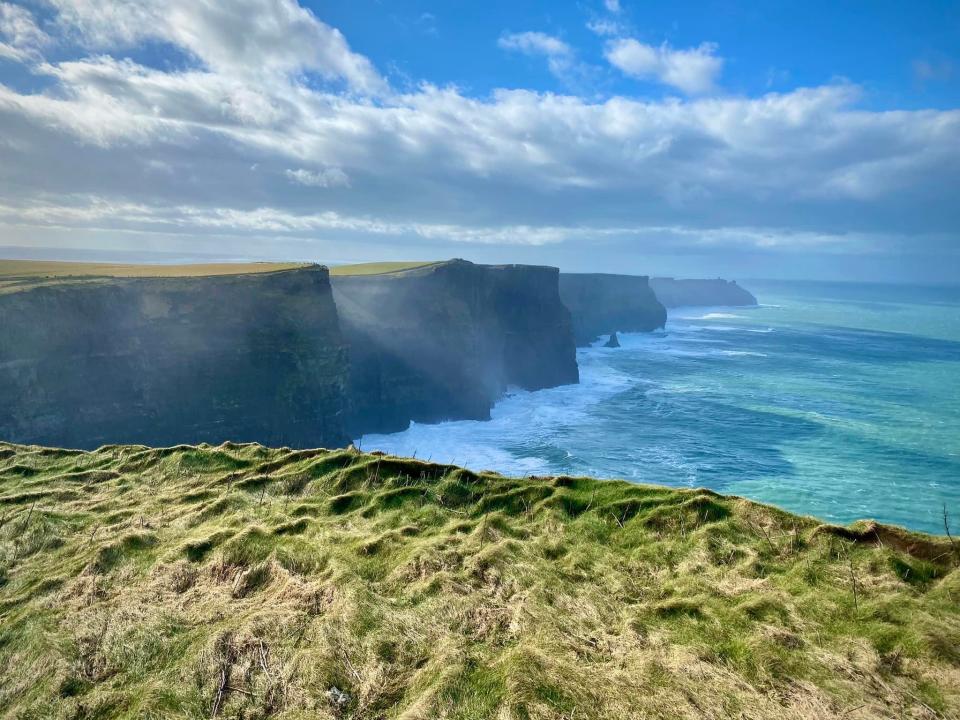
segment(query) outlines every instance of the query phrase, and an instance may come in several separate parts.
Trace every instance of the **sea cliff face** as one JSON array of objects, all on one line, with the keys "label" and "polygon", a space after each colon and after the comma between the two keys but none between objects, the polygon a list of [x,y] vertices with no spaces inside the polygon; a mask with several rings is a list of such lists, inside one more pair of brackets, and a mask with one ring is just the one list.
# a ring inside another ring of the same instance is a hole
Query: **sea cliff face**
[{"label": "sea cliff face", "polygon": [[488,419],[493,402],[511,385],[532,390],[579,381],[569,313],[559,299],[557,269],[531,266],[487,266],[456,260],[382,275],[333,276],[334,296],[350,351],[350,407],[348,429],[353,436],[371,432],[387,432],[405,429],[410,421],[433,422],[449,419]]},{"label": "sea cliff face", "polygon": [[[327,269],[315,265],[235,274],[156,277],[156,267],[107,266],[77,270],[72,266],[21,277],[3,274],[0,290],[0,440],[83,448],[120,443],[167,445],[189,442],[251,441],[296,447],[341,446],[360,434],[404,429],[410,422],[489,418],[490,408],[509,385],[534,390],[579,380],[569,311],[560,301],[556,268],[524,266],[482,266],[461,260],[374,275],[337,277],[333,293]],[[146,277],[118,276],[140,272]]]},{"label": "sea cliff face", "polygon": [[560,297],[571,313],[575,339],[578,346],[587,346],[601,335],[606,335],[615,332],[648,332],[664,326],[666,321],[666,310],[652,290],[646,276],[598,274],[560,273]]},{"label": "sea cliff face", "polygon": [[257,441],[297,447],[336,446],[349,442],[343,430],[347,360],[326,269],[318,265],[289,270],[213,277],[173,277],[68,279],[0,295],[0,439],[89,449],[108,442],[170,445],[185,442]]},{"label": "sea cliff face", "polygon": [[657,298],[668,308],[687,306],[714,306],[718,305],[735,306],[751,306],[757,304],[757,300],[751,293],[740,286],[734,281],[719,279],[693,279],[651,278],[650,284]]}]

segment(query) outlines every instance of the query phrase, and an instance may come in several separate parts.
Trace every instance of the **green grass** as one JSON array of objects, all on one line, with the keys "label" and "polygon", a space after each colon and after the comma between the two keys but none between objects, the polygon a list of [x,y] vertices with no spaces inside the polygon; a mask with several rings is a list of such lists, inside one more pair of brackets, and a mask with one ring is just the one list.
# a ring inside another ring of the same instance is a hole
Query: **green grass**
[{"label": "green grass", "polygon": [[330,275],[337,276],[374,275],[385,274],[403,271],[436,264],[434,261],[411,261],[409,262],[378,262],[333,266],[330,267]]},{"label": "green grass", "polygon": [[577,478],[513,478],[352,451],[295,451],[250,445],[156,449],[116,446],[89,453],[0,445],[0,718],[557,718],[956,718],[960,710],[960,558],[948,540],[867,523],[841,529],[754,503],[701,490],[680,490]]},{"label": "green grass", "polygon": [[306,263],[218,263],[173,265],[157,264],[134,264],[88,263],[0,259],[0,293],[27,289],[43,285],[90,281],[105,278],[182,277],[201,277],[261,273],[295,269],[308,266]]}]

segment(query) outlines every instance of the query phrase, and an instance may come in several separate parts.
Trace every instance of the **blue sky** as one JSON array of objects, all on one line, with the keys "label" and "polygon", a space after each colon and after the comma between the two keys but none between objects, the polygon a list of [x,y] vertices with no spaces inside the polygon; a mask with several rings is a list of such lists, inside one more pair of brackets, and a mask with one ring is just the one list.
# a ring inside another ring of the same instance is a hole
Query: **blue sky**
[{"label": "blue sky", "polygon": [[[482,95],[500,87],[529,88],[551,92],[586,91],[605,95],[620,94],[662,97],[672,90],[653,82],[638,81],[608,69],[603,56],[605,38],[589,30],[588,23],[615,22],[627,34],[655,47],[665,42],[679,49],[714,42],[724,60],[722,84],[727,92],[748,95],[826,84],[843,77],[859,83],[868,93],[863,106],[879,108],[955,108],[960,94],[960,3],[954,2],[687,2],[621,1],[620,12],[611,13],[600,0],[576,2],[431,2],[427,0],[357,0],[348,3],[316,2],[306,4],[348,36],[353,46],[398,80],[427,78],[438,84],[454,83],[470,93]],[[497,39],[504,33],[534,30],[559,38],[576,49],[579,59],[598,68],[594,84],[573,85],[551,74],[545,64],[533,57],[521,62],[514,54],[498,52]]]},{"label": "blue sky", "polygon": [[960,282],[960,2],[651,2],[604,0],[545,2],[231,0],[213,4],[182,0],[0,0],[0,246],[6,255],[55,257],[307,259],[330,263],[385,259],[464,257],[480,261],[554,264],[564,269],[662,274]]}]

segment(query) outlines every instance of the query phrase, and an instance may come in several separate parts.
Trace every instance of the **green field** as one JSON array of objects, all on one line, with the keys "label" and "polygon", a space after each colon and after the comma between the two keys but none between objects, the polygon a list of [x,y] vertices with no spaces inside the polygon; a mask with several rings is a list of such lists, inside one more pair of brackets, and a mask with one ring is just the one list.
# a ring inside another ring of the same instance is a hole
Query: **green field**
[{"label": "green field", "polygon": [[174,277],[200,277],[260,273],[294,269],[309,265],[305,263],[222,263],[173,265],[149,264],[80,263],[70,262],[22,260],[0,260],[0,293],[50,284],[91,281],[104,278]]},{"label": "green field", "polygon": [[253,444],[156,449],[116,446],[89,453],[0,445],[0,718],[577,718],[956,718],[960,712],[960,559],[951,541],[863,523],[847,530],[715,493],[563,477],[513,479],[446,466],[357,452],[272,450]]},{"label": "green field", "polygon": [[333,266],[330,267],[330,274],[334,276],[373,275],[385,274],[437,264],[433,261],[411,261],[409,262],[378,262]]},{"label": "green field", "polygon": [[[258,262],[254,263],[162,264],[138,264],[92,263],[0,259],[0,293],[16,291],[46,285],[100,281],[106,278],[164,278],[201,277],[272,272],[307,267],[309,263]],[[388,274],[435,264],[431,261],[415,262],[380,262],[335,266],[330,268],[330,274],[337,276],[370,275]]]}]

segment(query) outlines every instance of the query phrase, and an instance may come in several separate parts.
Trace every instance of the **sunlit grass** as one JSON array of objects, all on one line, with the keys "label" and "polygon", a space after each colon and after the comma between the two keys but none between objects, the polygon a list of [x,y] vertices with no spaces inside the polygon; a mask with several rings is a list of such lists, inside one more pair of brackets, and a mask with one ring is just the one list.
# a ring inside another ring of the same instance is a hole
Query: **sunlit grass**
[{"label": "sunlit grass", "polygon": [[570,478],[508,478],[435,464],[354,452],[270,450],[253,444],[170,448],[114,447],[83,453],[0,445],[0,718],[473,718],[954,717],[960,709],[960,585],[957,552],[949,541],[864,523],[845,530],[716,493]]},{"label": "sunlit grass", "polygon": [[330,267],[330,274],[334,276],[373,275],[392,273],[426,266],[436,264],[434,261],[412,261],[410,262],[378,262],[333,266]]},{"label": "sunlit grass", "polygon": [[200,277],[273,272],[306,267],[307,263],[270,263],[266,262],[242,263],[154,264],[125,264],[19,260],[0,260],[0,292],[29,288],[44,284],[54,284],[67,281],[80,281],[106,277],[121,278],[165,277]]}]

